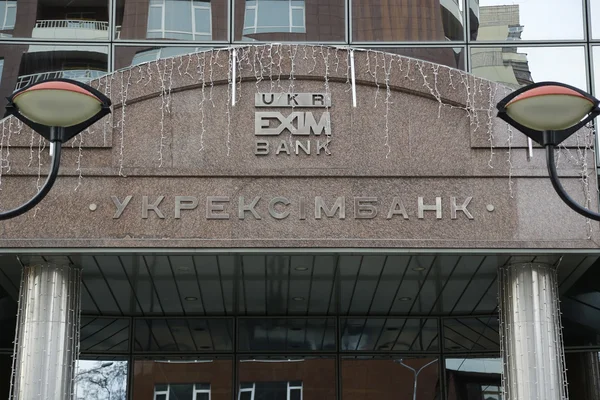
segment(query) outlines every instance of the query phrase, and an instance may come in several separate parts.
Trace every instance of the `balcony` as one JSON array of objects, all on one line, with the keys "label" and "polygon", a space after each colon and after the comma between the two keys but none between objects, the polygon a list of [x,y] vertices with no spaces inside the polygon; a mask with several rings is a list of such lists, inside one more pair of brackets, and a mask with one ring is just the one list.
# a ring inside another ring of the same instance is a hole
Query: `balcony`
[{"label": "balcony", "polygon": [[45,72],[33,74],[19,76],[15,87],[15,91],[34,83],[38,82],[42,80],[50,79],[63,78],[75,80],[84,83],[88,83],[92,80],[100,77],[106,74],[106,71],[96,70],[88,70],[69,70]]},{"label": "balcony", "polygon": [[104,21],[78,20],[38,20],[32,32],[32,38],[41,39],[81,39],[85,40],[96,39],[108,39],[108,22]]}]

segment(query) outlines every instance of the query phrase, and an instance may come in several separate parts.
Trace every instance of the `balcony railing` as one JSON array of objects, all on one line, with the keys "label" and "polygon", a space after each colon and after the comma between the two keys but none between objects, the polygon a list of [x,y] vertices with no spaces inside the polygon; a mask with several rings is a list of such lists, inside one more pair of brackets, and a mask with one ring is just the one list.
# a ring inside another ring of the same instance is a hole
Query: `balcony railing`
[{"label": "balcony railing", "polygon": [[108,22],[104,21],[75,20],[37,20],[35,28],[63,28],[82,29],[99,30],[104,31],[108,31]]},{"label": "balcony railing", "polygon": [[65,78],[75,80],[84,83],[88,83],[92,80],[100,77],[106,74],[106,71],[94,70],[65,70],[63,71],[54,71],[20,76],[17,80],[15,90],[17,90],[40,81],[48,79]]}]

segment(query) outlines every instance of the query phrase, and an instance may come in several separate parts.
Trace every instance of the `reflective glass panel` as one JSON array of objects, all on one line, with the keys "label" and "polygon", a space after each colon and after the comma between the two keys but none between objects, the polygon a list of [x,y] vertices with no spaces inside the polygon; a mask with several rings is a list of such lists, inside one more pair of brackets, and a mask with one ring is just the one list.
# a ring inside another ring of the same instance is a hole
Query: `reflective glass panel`
[{"label": "reflective glass panel", "polygon": [[484,48],[471,48],[471,68],[474,75],[500,83],[515,88],[535,82],[546,81],[558,81],[575,86],[583,90],[587,90],[587,83],[585,63],[585,53],[583,47],[488,47]]},{"label": "reflective glass panel", "polygon": [[567,370],[568,392],[570,400],[587,400],[596,399],[600,393],[600,353],[595,350],[590,352],[565,353],[565,357]]},{"label": "reflective glass panel", "polygon": [[135,323],[135,351],[146,351],[175,353],[180,352],[223,351],[232,351],[233,347],[232,341],[233,327],[232,320],[224,318],[214,319],[197,319],[193,318],[181,319],[156,319],[138,319]]},{"label": "reflective glass panel", "polygon": [[239,350],[244,351],[293,351],[335,350],[335,319],[331,318],[325,319],[302,319],[298,318],[284,319],[240,318],[239,323]]},{"label": "reflective glass panel", "polygon": [[81,321],[80,336],[81,337],[80,346],[82,352],[127,352],[129,349],[129,333],[130,335],[129,319],[101,318],[83,317]]},{"label": "reflective glass panel", "polygon": [[0,45],[0,58],[4,60],[4,68],[0,85],[0,96],[4,98],[16,90],[44,79],[57,78],[68,78],[87,83],[96,78],[106,74],[108,55],[108,46],[82,46],[34,44],[28,45],[21,44],[17,45]]},{"label": "reflective glass panel", "polygon": [[549,0],[471,0],[471,22],[472,40],[504,41],[527,40],[549,40],[572,39],[583,39],[584,28],[582,6],[583,2],[579,1]]},{"label": "reflective glass panel", "polygon": [[600,39],[600,0],[589,0],[590,6],[590,10],[591,12],[590,17],[592,32],[592,39]]},{"label": "reflective glass panel", "polygon": [[431,62],[433,63],[445,65],[449,67],[458,69],[465,70],[465,49],[462,47],[440,47],[436,48],[432,47],[414,47],[396,48],[372,48],[375,50],[398,54],[408,57],[419,59]]},{"label": "reflective glass panel", "polygon": [[366,357],[344,357],[341,362],[342,395],[344,399],[350,398],[379,399],[436,399],[440,397],[439,360],[435,357],[428,358],[396,357]]},{"label": "reflective glass panel", "polygon": [[498,315],[488,317],[472,318],[443,319],[444,327],[444,344],[446,351],[481,351],[485,350],[500,351],[500,345],[499,322]]},{"label": "reflective glass panel", "polygon": [[455,0],[442,1],[429,1],[426,5],[420,0],[352,0],[352,42],[431,41],[464,40],[464,17],[463,2]]},{"label": "reflective glass panel", "polygon": [[167,359],[135,359],[134,364],[133,393],[133,400],[160,399],[201,400],[210,399],[232,399],[232,360],[225,358],[200,358],[196,359],[171,357]]},{"label": "reflective glass panel", "polygon": [[437,319],[417,318],[371,318],[365,319],[354,318],[340,320],[341,340],[342,351],[436,351],[439,347]]},{"label": "reflective glass panel", "polygon": [[301,398],[310,399],[336,399],[336,363],[335,358],[321,357],[306,357],[292,356],[288,357],[284,355],[275,357],[255,357],[241,358],[238,363],[239,381],[239,399],[289,400]]},{"label": "reflective glass panel", "polygon": [[502,358],[490,358],[480,357],[478,358],[448,358],[445,360],[446,370],[446,386],[447,394],[449,399],[473,400],[502,400],[501,382],[502,364]]},{"label": "reflective glass panel", "polygon": [[133,0],[116,0],[116,23],[115,38],[129,40],[152,39],[161,39],[191,41],[227,41],[228,0],[153,0],[149,2],[140,2]]},{"label": "reflective glass panel", "polygon": [[8,354],[0,354],[0,398],[9,398],[10,385],[12,370],[12,356]]},{"label": "reflective glass panel", "polygon": [[334,42],[340,42],[345,41],[345,28],[346,24],[344,0],[235,0],[235,40],[271,42],[287,41]]},{"label": "reflective glass panel", "polygon": [[109,24],[108,0],[94,0],[63,2],[58,2],[51,0],[40,0],[34,3],[22,1],[5,1],[0,1],[0,38],[22,38],[72,40],[109,40],[108,30]]},{"label": "reflective glass panel", "polygon": [[119,69],[141,64],[162,59],[180,56],[192,53],[195,53],[210,49],[207,47],[164,47],[132,46],[119,46],[115,48],[115,68]]},{"label": "reflective glass panel", "polygon": [[[0,329],[0,349],[13,350],[13,342],[15,335],[17,309],[17,303],[10,295],[8,291],[4,290],[2,284],[0,284],[0,325],[3,329]],[[8,279],[4,279],[3,284],[9,287],[11,284]],[[12,291],[15,296],[17,293],[17,289],[14,287]]]},{"label": "reflective glass panel", "polygon": [[123,360],[116,360],[106,359],[100,360],[82,359],[77,361],[75,377],[75,400],[126,400],[127,396],[127,384],[128,362]]}]

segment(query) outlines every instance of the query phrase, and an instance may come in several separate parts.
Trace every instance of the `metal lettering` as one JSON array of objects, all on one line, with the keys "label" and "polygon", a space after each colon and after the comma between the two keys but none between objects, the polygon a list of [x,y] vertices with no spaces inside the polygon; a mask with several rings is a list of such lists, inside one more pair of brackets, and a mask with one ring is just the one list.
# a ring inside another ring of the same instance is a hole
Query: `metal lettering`
[{"label": "metal lettering", "polygon": [[276,155],[278,155],[282,152],[284,152],[288,155],[290,155],[290,153],[287,142],[284,140],[282,140],[276,152]]},{"label": "metal lettering", "polygon": [[299,219],[302,220],[306,220],[306,201],[305,197],[300,197],[299,200]]},{"label": "metal lettering", "polygon": [[298,134],[302,134],[307,135],[312,131],[316,136],[320,135],[323,131],[327,137],[331,135],[330,112],[323,112],[320,119],[318,124],[312,112],[307,112],[304,117],[304,123],[302,126],[298,125]]},{"label": "metal lettering", "polygon": [[291,211],[287,210],[279,213],[275,207],[278,204],[282,204],[286,206],[287,206],[291,203],[290,202],[287,198],[283,197],[275,197],[269,202],[268,209],[268,210],[270,214],[273,218],[280,219],[284,219],[288,217]]},{"label": "metal lettering", "polygon": [[442,206],[441,197],[436,197],[436,204],[434,205],[424,205],[423,197],[418,197],[418,218],[423,220],[424,216],[424,211],[435,211],[436,213],[436,218],[438,219],[442,219]]},{"label": "metal lettering", "polygon": [[260,199],[260,196],[254,197],[253,201],[249,204],[245,206],[244,201],[245,200],[243,196],[240,196],[239,198],[238,215],[239,219],[245,220],[245,213],[249,211],[253,214],[254,218],[258,220],[261,220],[261,216],[258,214],[254,208],[257,204]]},{"label": "metal lettering", "polygon": [[320,155],[322,149],[323,150],[324,150],[326,155],[331,155],[331,153],[328,148],[328,146],[331,141],[328,137],[327,140],[323,142],[322,142],[319,140],[317,140],[317,155]]},{"label": "metal lettering", "polygon": [[164,219],[165,217],[158,207],[164,198],[164,196],[159,196],[155,202],[151,204],[149,204],[149,200],[148,196],[143,196],[142,201],[142,218],[147,220],[148,216],[148,211],[152,210],[153,211],[155,212],[160,219]]},{"label": "metal lettering", "polygon": [[260,108],[264,108],[268,107],[273,108],[293,108],[302,107],[306,108],[331,107],[331,97],[329,94],[319,93],[261,93],[263,94],[255,93],[255,107]]},{"label": "metal lettering", "polygon": [[315,219],[322,219],[322,211],[324,211],[325,215],[330,218],[334,216],[336,212],[340,211],[339,212],[339,219],[345,219],[345,197],[338,197],[330,210],[327,210],[324,200],[321,196],[315,197]]},{"label": "metal lettering", "polygon": [[175,219],[181,219],[181,210],[192,210],[198,207],[198,198],[191,196],[175,196]]},{"label": "metal lettering", "polygon": [[268,155],[269,153],[269,142],[265,141],[256,141],[255,151],[255,155]]},{"label": "metal lettering", "polygon": [[306,147],[303,145],[301,141],[296,141],[295,152],[296,155],[299,155],[300,151],[300,147],[304,152],[305,154],[310,155],[310,141],[307,141]]},{"label": "metal lettering", "polygon": [[126,207],[129,203],[131,200],[133,196],[130,195],[126,197],[122,203],[119,200],[117,196],[111,196],[111,198],[117,209],[114,215],[113,214],[113,219],[119,219]]},{"label": "metal lettering", "polygon": [[398,197],[394,197],[388,213],[386,219],[392,219],[393,216],[398,214],[402,215],[405,220],[408,220],[409,218],[404,205],[400,198]]},{"label": "metal lettering", "polygon": [[355,219],[372,219],[376,217],[379,212],[375,206],[378,200],[377,197],[354,197],[354,213]]},{"label": "metal lettering", "polygon": [[451,197],[451,219],[457,219],[457,211],[461,211],[465,214],[467,218],[471,220],[474,219],[473,215],[467,210],[467,207],[472,199],[472,197],[467,197],[466,199],[460,207],[457,207],[456,201],[456,197]]},{"label": "metal lettering", "polygon": [[208,196],[206,199],[206,219],[210,220],[213,219],[229,219],[229,213],[216,213],[224,211],[224,205],[216,203],[226,203],[230,201],[229,197],[225,196]]},{"label": "metal lettering", "polygon": [[270,124],[268,120],[273,119],[281,120],[280,119],[281,114],[277,112],[255,112],[255,135],[264,136],[278,136],[281,132],[279,127],[273,128],[269,128]]}]

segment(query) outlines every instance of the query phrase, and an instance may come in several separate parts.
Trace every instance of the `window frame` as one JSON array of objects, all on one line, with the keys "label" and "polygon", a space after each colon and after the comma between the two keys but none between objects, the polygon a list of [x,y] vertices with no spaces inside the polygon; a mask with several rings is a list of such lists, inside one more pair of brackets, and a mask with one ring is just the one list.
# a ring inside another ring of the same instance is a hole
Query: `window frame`
[{"label": "window frame", "polygon": [[[210,383],[195,383],[191,384],[188,384],[192,386],[192,400],[197,400],[197,394],[203,394],[208,393],[208,400],[211,400],[211,387]],[[166,395],[166,400],[170,400],[170,389],[171,383],[163,384],[155,384],[154,391],[154,395],[153,400],[157,400],[157,396]],[[165,385],[167,386],[166,390],[157,391],[156,386]],[[200,385],[208,385],[208,389],[198,388],[196,387]]]},{"label": "window frame", "polygon": [[[191,38],[186,40],[197,41],[195,40],[206,41],[212,41],[212,7],[210,1],[206,2],[202,1],[188,0],[190,8],[191,22],[192,27],[190,32],[181,30],[174,30],[166,29],[166,13],[168,8],[166,2],[171,1],[171,0],[157,0],[149,2],[148,21],[147,20],[146,33],[147,39],[174,39],[170,37],[165,37],[169,34],[184,34],[191,35]],[[196,10],[203,10],[209,12],[209,25],[207,31],[197,31],[196,16]],[[150,15],[150,9],[154,8],[160,9],[160,29],[149,29]],[[158,37],[148,36],[152,33],[157,33],[161,35]],[[197,36],[201,36],[201,38],[197,38]]]},{"label": "window frame", "polygon": [[[249,5],[249,1],[246,2],[243,21],[242,36],[249,34],[266,33],[268,32],[258,32],[258,29],[270,28],[277,29],[287,29],[285,30],[274,30],[267,33],[306,33],[306,4],[304,0],[287,0],[288,6],[288,16],[289,20],[287,25],[258,25],[258,18],[260,10],[260,4],[263,3],[263,7],[268,7],[269,6],[264,4],[274,0],[250,0],[254,3]],[[293,24],[293,10],[301,10],[303,18],[302,24],[300,27]],[[250,10],[254,10],[254,18],[253,25],[246,26],[246,14]],[[301,1],[303,5],[293,5],[294,1],[298,2]],[[302,32],[295,31],[294,29],[302,29]]]},{"label": "window frame", "polygon": [[[8,0],[10,1],[3,1],[4,5],[2,6],[4,13],[2,21],[2,25],[0,28],[2,30],[9,30],[14,29],[16,24],[17,6],[17,1],[13,0]],[[16,20],[12,21],[12,25],[7,25],[7,22],[8,10],[12,8],[15,9],[14,16],[15,14],[15,19]]]},{"label": "window frame", "polygon": [[[291,400],[291,392],[296,390],[300,390],[300,400],[303,400],[303,382],[300,382],[300,385],[292,385],[292,381],[286,381],[287,385],[286,394],[287,400]],[[243,393],[251,392],[251,396],[250,400],[254,400],[256,393],[256,383],[252,381],[252,387],[244,388],[241,387],[242,383],[239,384],[238,396],[238,400],[241,400],[242,394]],[[250,383],[243,383],[247,385],[250,385]]]}]

